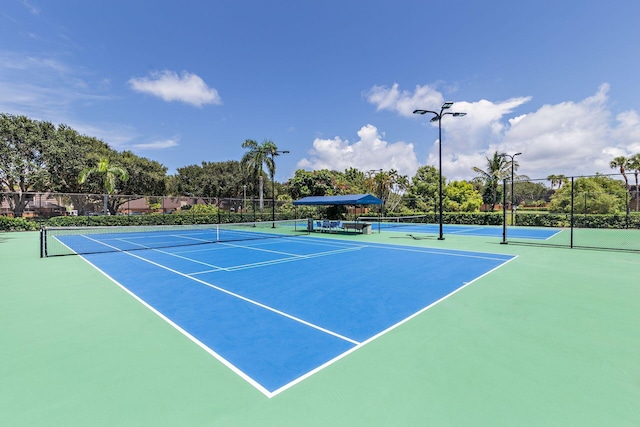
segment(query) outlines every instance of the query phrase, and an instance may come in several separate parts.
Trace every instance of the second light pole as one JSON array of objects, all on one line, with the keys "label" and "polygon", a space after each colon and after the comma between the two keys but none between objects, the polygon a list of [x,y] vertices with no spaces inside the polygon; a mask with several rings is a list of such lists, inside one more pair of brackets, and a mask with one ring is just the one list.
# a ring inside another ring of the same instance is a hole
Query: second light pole
[{"label": "second light pole", "polygon": [[435,111],[418,109],[413,111],[414,114],[419,114],[423,115],[427,113],[433,114],[435,116],[431,119],[431,123],[437,121],[439,130],[438,149],[439,164],[438,168],[439,172],[439,185],[438,189],[439,197],[439,235],[438,240],[444,240],[443,231],[443,202],[442,179],[442,135],[441,120],[444,115],[450,115],[457,117],[466,115],[466,113],[458,112],[443,112],[452,107],[453,102],[448,101],[443,104],[439,113]]},{"label": "second light pole", "polygon": [[282,154],[287,154],[290,152],[287,150],[274,150],[269,153],[271,156],[273,173],[272,174],[272,228],[275,228],[275,173],[276,169],[275,160],[275,156]]},{"label": "second light pole", "polygon": [[522,154],[523,153],[519,152],[512,155],[510,155],[506,153],[501,153],[500,156],[503,157],[509,157],[511,160],[511,220],[512,224],[510,225],[515,225],[514,222],[514,166],[515,162],[514,159],[515,157]]}]

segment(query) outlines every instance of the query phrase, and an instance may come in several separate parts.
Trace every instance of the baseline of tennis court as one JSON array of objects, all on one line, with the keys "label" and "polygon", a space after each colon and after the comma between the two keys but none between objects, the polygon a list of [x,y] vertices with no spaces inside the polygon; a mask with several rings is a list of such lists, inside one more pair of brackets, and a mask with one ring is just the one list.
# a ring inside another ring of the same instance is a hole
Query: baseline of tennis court
[{"label": "baseline of tennis court", "polygon": [[[393,245],[354,243],[331,239],[303,236],[230,243],[218,243],[195,246],[83,255],[85,259],[124,289],[267,396],[274,396],[393,328],[510,260],[514,256]],[[126,246],[128,236],[118,237]]]}]

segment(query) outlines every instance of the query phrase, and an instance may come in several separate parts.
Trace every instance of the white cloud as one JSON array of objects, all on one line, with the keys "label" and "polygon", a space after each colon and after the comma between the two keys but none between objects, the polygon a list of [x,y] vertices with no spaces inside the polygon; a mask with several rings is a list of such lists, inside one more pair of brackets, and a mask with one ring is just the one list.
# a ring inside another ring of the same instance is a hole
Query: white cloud
[{"label": "white cloud", "polygon": [[175,147],[179,145],[177,139],[166,139],[164,140],[158,140],[147,143],[139,144],[135,144],[131,146],[135,150],[160,150]]},{"label": "white cloud", "polygon": [[403,116],[411,116],[415,109],[426,109],[432,106],[439,106],[443,104],[444,99],[441,93],[431,86],[428,85],[422,86],[417,85],[414,92],[404,90],[400,92],[398,83],[394,83],[391,88],[384,86],[375,86],[365,93],[367,100],[371,103],[377,106],[377,110],[387,110],[394,111]]},{"label": "white cloud", "polygon": [[613,132],[614,140],[621,141],[625,149],[626,153],[624,155],[640,153],[640,114],[633,110],[622,112],[616,116],[617,126],[615,127]]},{"label": "white cloud", "polygon": [[40,9],[32,5],[26,0],[21,0],[21,3],[28,9],[31,14],[35,15],[39,15],[40,13]]},{"label": "white cloud", "polygon": [[[615,173],[609,166],[610,160],[618,155],[626,156],[640,152],[640,115],[634,110],[619,113],[614,121],[608,102],[609,84],[602,84],[594,94],[580,101],[570,101],[544,105],[534,111],[508,118],[512,108],[503,109],[486,121],[488,125],[505,122],[504,128],[489,139],[482,139],[478,145],[465,143],[462,139],[465,135],[458,133],[448,133],[443,149],[447,154],[443,172],[447,177],[467,177],[471,166],[485,167],[485,156],[491,157],[495,151],[510,153],[523,152],[518,158],[520,166],[519,173],[543,179],[552,174],[563,174],[569,176]],[[482,135],[480,119],[479,129],[466,129],[469,140]],[[465,152],[465,147],[481,146],[485,149],[474,152]],[[476,111],[472,114],[481,115],[482,111]],[[432,153],[430,161],[435,160]],[[463,126],[457,122],[455,126]]]},{"label": "white cloud", "polygon": [[112,95],[105,95],[100,84],[95,84],[85,79],[92,77],[81,68],[75,68],[55,58],[44,56],[25,55],[19,52],[5,51],[0,51],[0,103],[0,110],[29,116],[35,119],[47,120],[55,122],[68,123],[71,110],[79,103],[85,104],[113,99]]},{"label": "white cloud", "polygon": [[341,171],[351,167],[357,168],[363,171],[382,168],[386,170],[395,169],[402,174],[413,175],[419,166],[414,150],[413,144],[402,142],[389,143],[383,140],[384,136],[380,134],[375,126],[368,124],[358,131],[359,140],[352,144],[338,137],[331,139],[314,139],[313,148],[310,152],[311,156],[309,159],[305,158],[298,162],[297,167],[307,169],[327,169]]},{"label": "white cloud", "polygon": [[523,152],[520,162],[521,168],[531,172],[526,173],[541,178],[554,174],[592,174],[596,172],[607,173],[611,149],[618,145],[612,138],[611,114],[607,105],[608,84],[601,86],[596,94],[579,102],[568,101],[553,105],[544,105],[536,111],[526,115],[512,125],[505,133],[499,149],[509,152]]},{"label": "white cloud", "polygon": [[216,89],[208,87],[202,78],[195,74],[184,71],[179,75],[172,71],[165,70],[160,72],[152,72],[150,77],[131,78],[129,81],[131,88],[135,91],[152,95],[160,98],[168,102],[177,101],[199,107],[208,104],[213,104],[220,105],[222,101]]},{"label": "white cloud", "polygon": [[[616,172],[609,168],[609,160],[619,155],[629,155],[640,152],[640,114],[633,110],[619,113],[613,121],[608,101],[609,84],[600,85],[595,94],[580,101],[568,101],[550,105],[544,105],[533,111],[523,113],[523,109],[532,97],[516,97],[501,101],[480,100],[475,102],[457,101],[450,111],[466,112],[466,117],[442,117],[443,141],[442,146],[443,174],[450,180],[473,179],[473,166],[485,167],[487,157],[491,157],[496,151],[509,153],[522,152],[518,159],[520,166],[519,173],[528,175],[532,178],[544,178],[551,174],[573,175]],[[381,110],[393,111],[404,117],[412,116],[422,120],[425,126],[430,126],[437,129],[437,123],[430,123],[426,116],[415,116],[409,112],[414,108],[438,110],[444,97],[430,86],[417,86],[414,92],[401,91],[395,83],[391,88],[376,86],[369,91],[367,100]],[[424,164],[438,165],[438,147],[437,132],[433,133],[431,150]]]}]

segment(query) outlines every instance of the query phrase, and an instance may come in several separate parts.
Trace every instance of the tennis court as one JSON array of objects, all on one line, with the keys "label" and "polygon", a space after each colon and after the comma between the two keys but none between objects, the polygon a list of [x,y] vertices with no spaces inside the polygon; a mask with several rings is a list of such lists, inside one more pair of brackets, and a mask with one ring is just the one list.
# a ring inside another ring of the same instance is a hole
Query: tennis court
[{"label": "tennis court", "polygon": [[[376,221],[375,218],[370,218],[374,231],[386,232],[409,233],[413,236],[418,237],[427,237],[439,234],[439,224],[430,223],[410,222],[394,221],[392,220]],[[443,234],[450,235],[459,235],[481,237],[494,237],[497,239],[501,238],[503,234],[503,226],[475,225],[443,224]],[[548,240],[563,231],[557,228],[523,227],[509,227],[509,237],[516,239],[543,240]]]},{"label": "tennis court", "polygon": [[[395,245],[352,243],[336,240],[293,236],[290,231],[294,225],[286,222],[277,228],[289,227],[283,235],[278,235],[269,228],[256,232],[250,227],[242,229],[235,225],[178,229],[129,232],[97,228],[55,237],[75,253],[90,252],[85,259],[136,298],[269,397],[281,392],[307,376],[358,348],[510,260],[513,256],[462,251],[404,247]],[[220,241],[222,234],[229,234],[224,241]]]},{"label": "tennis court", "polygon": [[[4,424],[20,426],[181,425],[200,426],[381,425],[639,425],[640,377],[640,295],[635,271],[640,271],[638,253],[574,250],[526,245],[500,245],[500,238],[445,234],[447,240],[401,238],[398,232],[350,235],[319,233],[246,241],[226,241],[179,247],[165,247],[39,259],[37,233],[0,233],[0,258],[4,267],[0,290],[0,408]],[[141,243],[133,234],[92,239],[114,246]]]},{"label": "tennis court", "polygon": [[[428,222],[429,215],[415,215],[413,216],[391,217],[378,218],[376,217],[360,217],[359,220],[370,223],[375,231],[380,232],[406,233],[410,237],[417,238],[429,238],[430,236],[439,235],[440,231],[440,225]],[[453,224],[442,224],[442,234],[453,235],[502,238],[504,230],[502,226],[494,225],[475,225]],[[560,233],[563,229],[547,227],[509,227],[509,238],[531,240],[548,240]]]}]

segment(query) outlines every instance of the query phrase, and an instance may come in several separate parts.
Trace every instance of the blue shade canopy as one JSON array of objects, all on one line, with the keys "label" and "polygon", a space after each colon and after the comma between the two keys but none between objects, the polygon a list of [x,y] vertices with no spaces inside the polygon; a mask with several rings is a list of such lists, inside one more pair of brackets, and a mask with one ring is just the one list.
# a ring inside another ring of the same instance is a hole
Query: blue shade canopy
[{"label": "blue shade canopy", "polygon": [[303,198],[293,202],[294,205],[382,205],[382,200],[370,194],[356,194],[354,195],[324,196],[311,196]]}]

